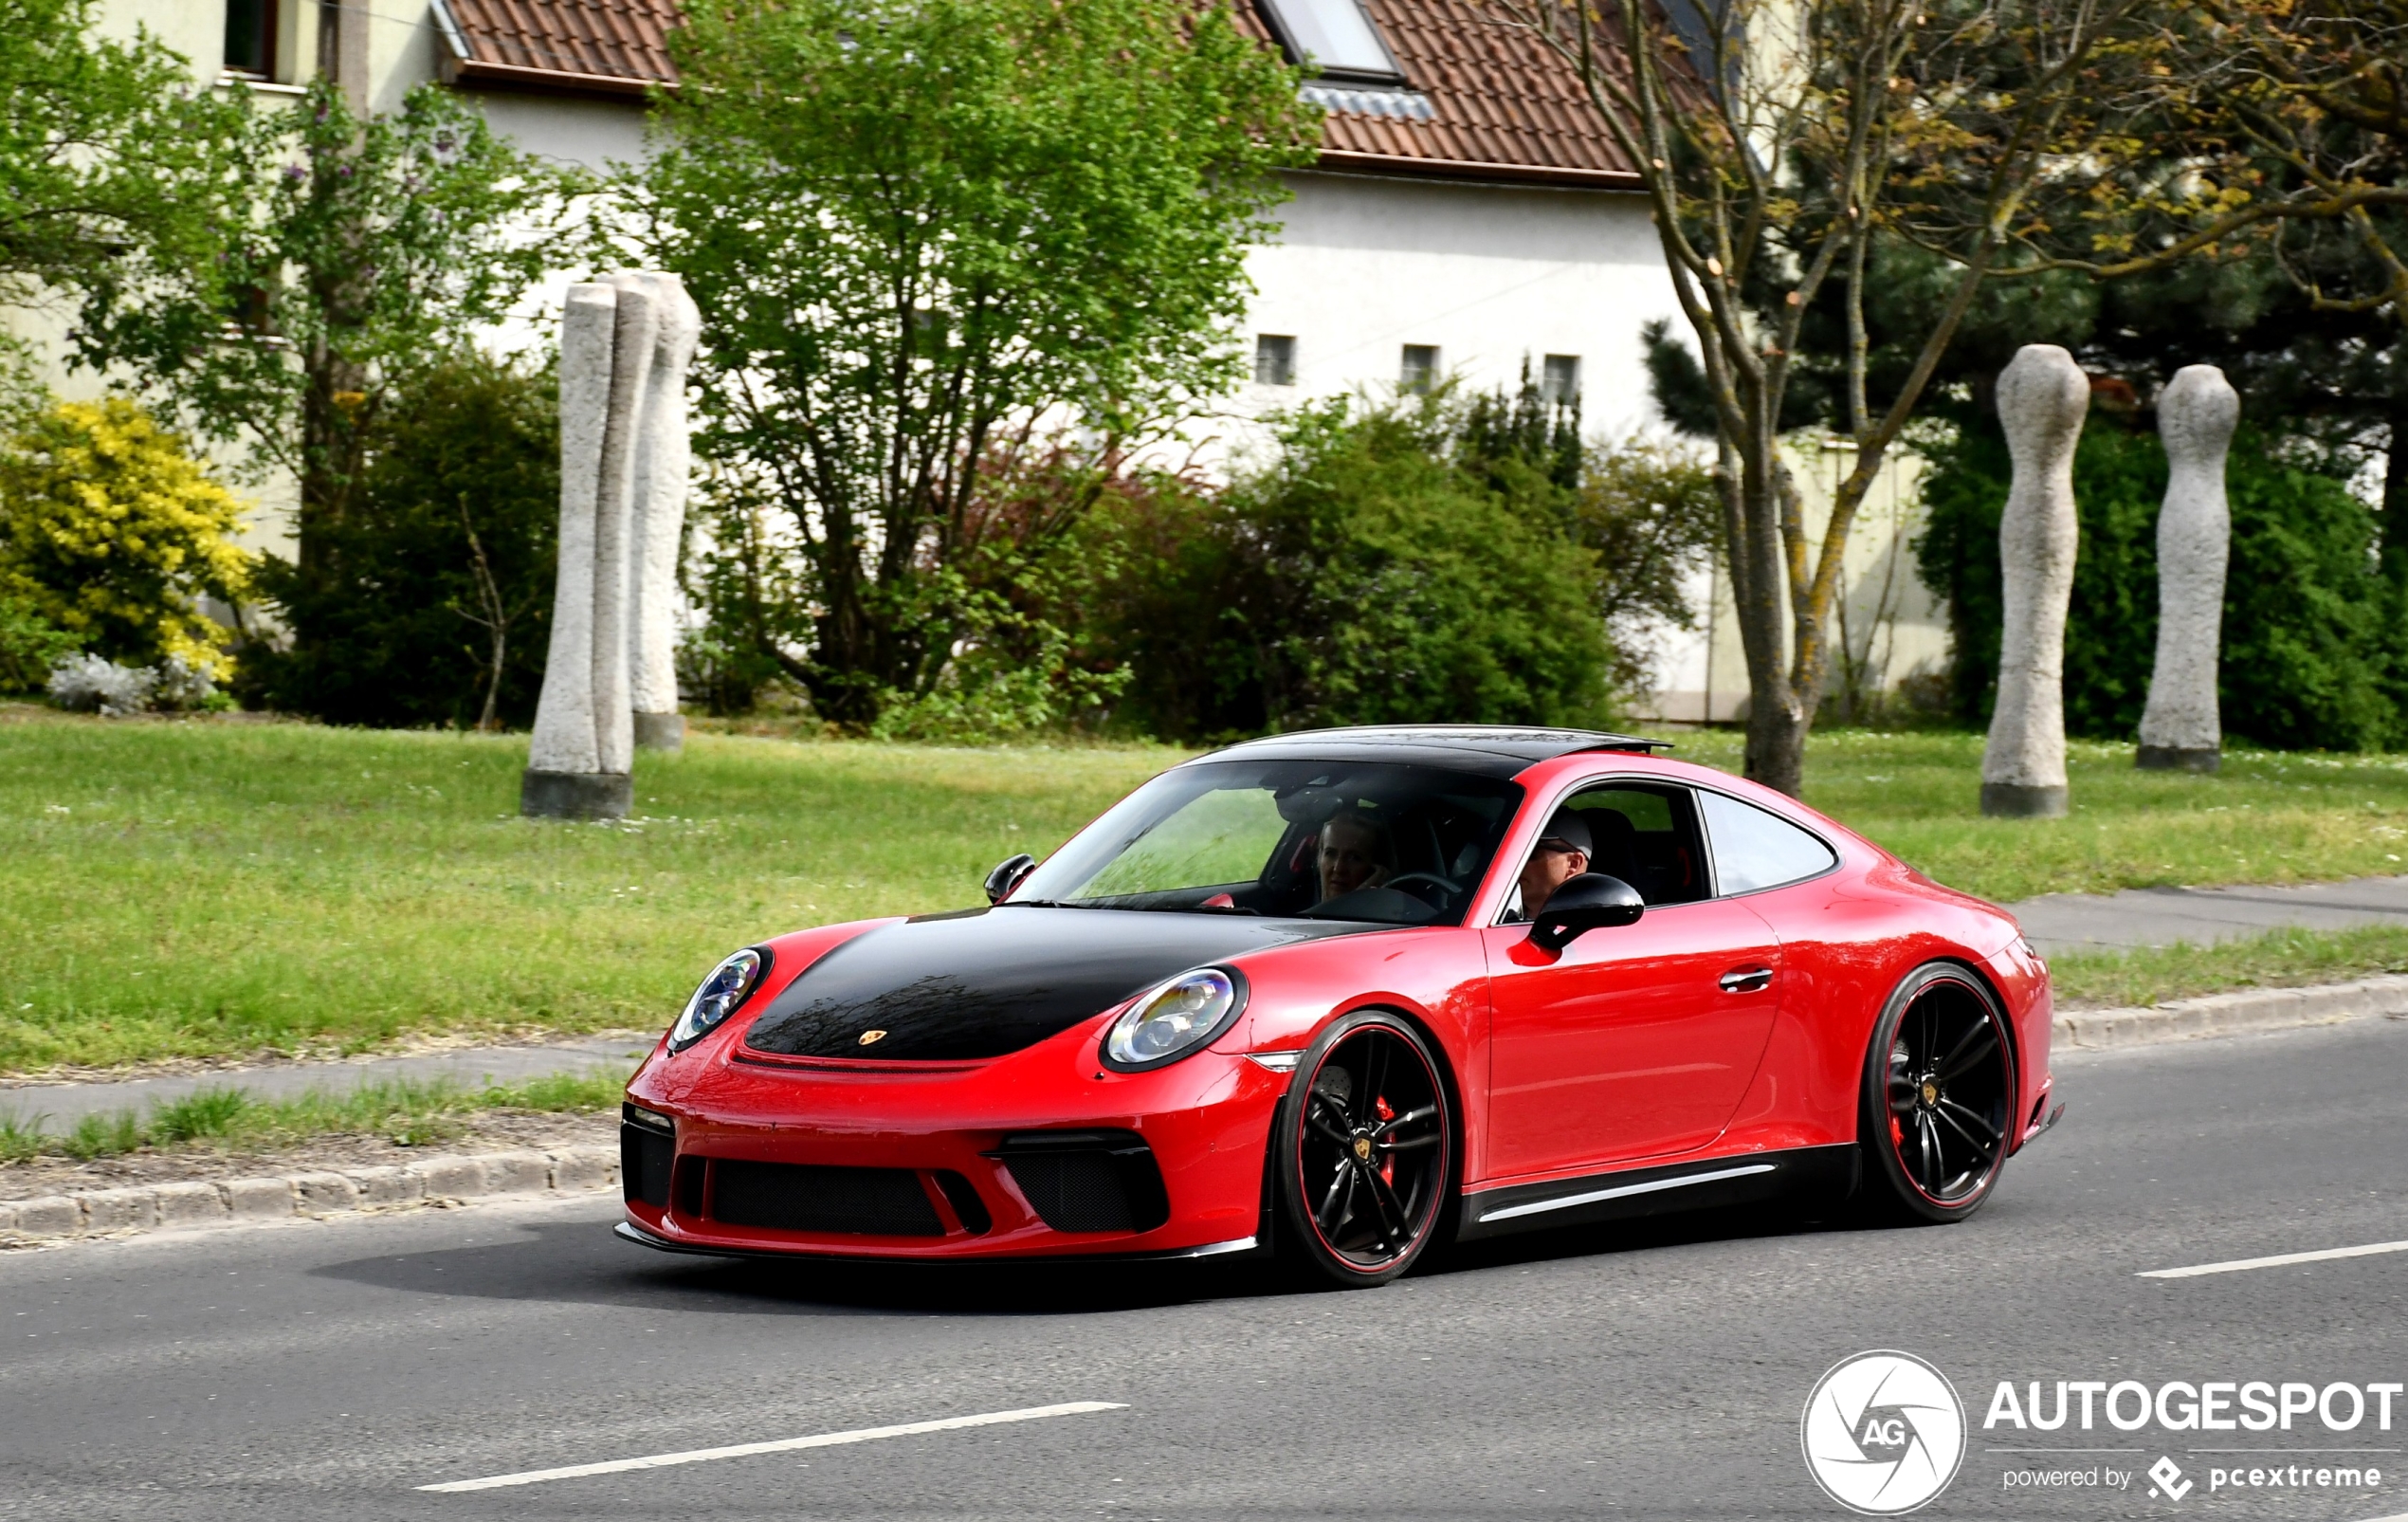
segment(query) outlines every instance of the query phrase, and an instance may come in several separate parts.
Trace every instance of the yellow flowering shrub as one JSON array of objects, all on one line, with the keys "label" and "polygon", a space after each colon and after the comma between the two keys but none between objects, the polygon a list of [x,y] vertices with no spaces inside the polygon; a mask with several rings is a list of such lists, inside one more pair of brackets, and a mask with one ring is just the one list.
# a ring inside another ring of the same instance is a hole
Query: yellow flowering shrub
[{"label": "yellow flowering shrub", "polygon": [[196,598],[205,592],[231,604],[247,595],[254,558],[236,543],[244,506],[189,452],[184,440],[123,397],[95,403],[63,402],[41,414],[0,453],[0,596],[19,602],[97,652],[128,665],[149,665],[175,656],[222,679],[232,664],[221,647],[226,631],[199,610]]}]

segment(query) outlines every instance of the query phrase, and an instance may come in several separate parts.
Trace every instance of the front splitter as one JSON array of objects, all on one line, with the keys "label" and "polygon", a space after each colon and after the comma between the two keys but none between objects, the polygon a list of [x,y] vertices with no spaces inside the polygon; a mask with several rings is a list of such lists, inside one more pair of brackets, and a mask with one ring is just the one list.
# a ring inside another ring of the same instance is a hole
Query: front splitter
[{"label": "front splitter", "polygon": [[729,1259],[894,1265],[902,1262],[990,1265],[1157,1262],[1265,1254],[1258,1238],[1249,1237],[1185,1249],[1156,1252],[1064,1255],[1018,1255],[958,1258],[903,1258],[803,1250],[793,1251],[706,1247],[676,1242],[646,1231],[627,1220],[614,1223],[613,1234],[625,1240],[670,1254]]}]

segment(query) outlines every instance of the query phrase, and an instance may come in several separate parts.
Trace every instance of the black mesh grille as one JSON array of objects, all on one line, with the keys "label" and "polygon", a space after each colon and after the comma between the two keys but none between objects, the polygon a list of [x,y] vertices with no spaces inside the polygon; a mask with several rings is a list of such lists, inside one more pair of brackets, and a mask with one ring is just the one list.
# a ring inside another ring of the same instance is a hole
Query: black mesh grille
[{"label": "black mesh grille", "polygon": [[675,1215],[693,1219],[702,1219],[707,1160],[700,1156],[686,1155],[675,1159],[672,1171],[672,1210]]},{"label": "black mesh grille", "polygon": [[642,1202],[658,1209],[666,1209],[669,1201],[674,1146],[673,1137],[657,1130],[623,1122],[621,1167],[625,1199],[630,1202]]},{"label": "black mesh grille", "polygon": [[711,1218],[725,1223],[797,1232],[900,1236],[941,1236],[944,1230],[915,1172],[903,1169],[797,1165],[720,1160],[712,1165]]},{"label": "black mesh grille", "polygon": [[1158,1166],[1142,1140],[1130,1133],[1037,1133],[1007,1137],[997,1153],[1017,1186],[1049,1229],[1068,1233],[1132,1233],[1151,1230],[1168,1220],[1168,1204]]}]

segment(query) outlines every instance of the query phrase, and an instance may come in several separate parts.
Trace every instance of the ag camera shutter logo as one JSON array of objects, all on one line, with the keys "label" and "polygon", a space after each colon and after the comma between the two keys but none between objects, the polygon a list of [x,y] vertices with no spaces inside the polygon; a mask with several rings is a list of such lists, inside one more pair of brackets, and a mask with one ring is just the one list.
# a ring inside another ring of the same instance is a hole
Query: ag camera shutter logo
[{"label": "ag camera shutter logo", "polygon": [[1945,1490],[1959,1471],[1965,1450],[1966,1424],[1962,1406],[1950,1384],[1935,1366],[1910,1354],[1878,1349],[1855,1355],[1836,1365],[1818,1381],[1808,1399],[1801,1422],[1801,1443],[1807,1467],[1825,1493],[1847,1509],[1867,1515],[1897,1515],[1917,1510]]}]

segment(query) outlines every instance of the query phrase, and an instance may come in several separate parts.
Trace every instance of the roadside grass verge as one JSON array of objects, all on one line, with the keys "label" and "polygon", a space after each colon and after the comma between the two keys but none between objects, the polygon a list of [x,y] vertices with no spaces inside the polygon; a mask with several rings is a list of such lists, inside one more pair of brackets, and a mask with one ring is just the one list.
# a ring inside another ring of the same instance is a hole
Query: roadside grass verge
[{"label": "roadside grass verge", "polygon": [[2408,927],[2378,925],[2335,931],[2285,930],[2202,946],[2180,944],[2119,952],[2101,950],[2053,956],[2049,961],[2058,1007],[2143,1007],[2170,1000],[2253,987],[2296,986],[2344,981],[2378,974],[2408,972]]},{"label": "roadside grass verge", "polygon": [[[638,757],[635,818],[610,825],[527,821],[516,814],[525,738],[340,729],[280,722],[104,722],[0,704],[0,1072],[105,1068],[172,1057],[355,1053],[415,1037],[479,1038],[665,1025],[702,975],[725,952],[773,934],[846,919],[975,906],[986,870],[1017,850],[1044,855],[1122,793],[1186,754],[1159,745],[953,748],[694,734],[683,755]],[[1978,816],[1979,735],[1817,733],[1809,747],[1806,799],[1943,881],[1994,899],[2152,885],[2310,881],[2408,870],[2408,758],[2235,752],[2216,778],[2135,771],[2130,745],[2072,745],[2073,815],[2061,821],[1984,820]],[[2060,966],[2069,987],[2159,989],[2153,999],[2270,978],[2342,977],[2392,964],[2372,941],[2284,949],[2167,953],[2092,973],[2088,957]],[[1736,771],[1741,742],[1726,732],[1679,732],[1676,756]]]},{"label": "roadside grass verge", "polygon": [[45,1156],[88,1161],[152,1149],[264,1151],[337,1135],[378,1136],[402,1146],[426,1146],[457,1138],[477,1116],[505,1111],[552,1114],[615,1110],[623,1098],[625,1078],[606,1075],[555,1075],[521,1084],[468,1088],[449,1081],[374,1083],[339,1092],[313,1091],[280,1101],[261,1098],[237,1086],[205,1088],[173,1102],[85,1116],[65,1132],[50,1131],[45,1117],[0,1108],[0,1162],[25,1162]]},{"label": "roadside grass verge", "polygon": [[[2071,814],[2057,820],[1986,819],[1978,814],[1982,735],[1944,732],[1821,731],[1810,741],[1805,772],[1805,801],[1884,846],[1937,880],[2001,903],[2048,892],[2106,892],[2126,888],[2306,882],[2408,872],[2408,755],[2359,755],[2228,750],[2216,776],[2139,771],[2132,743],[2069,743]],[[1718,732],[1674,735],[1675,756],[1737,772],[1742,760],[1739,736]]]}]

